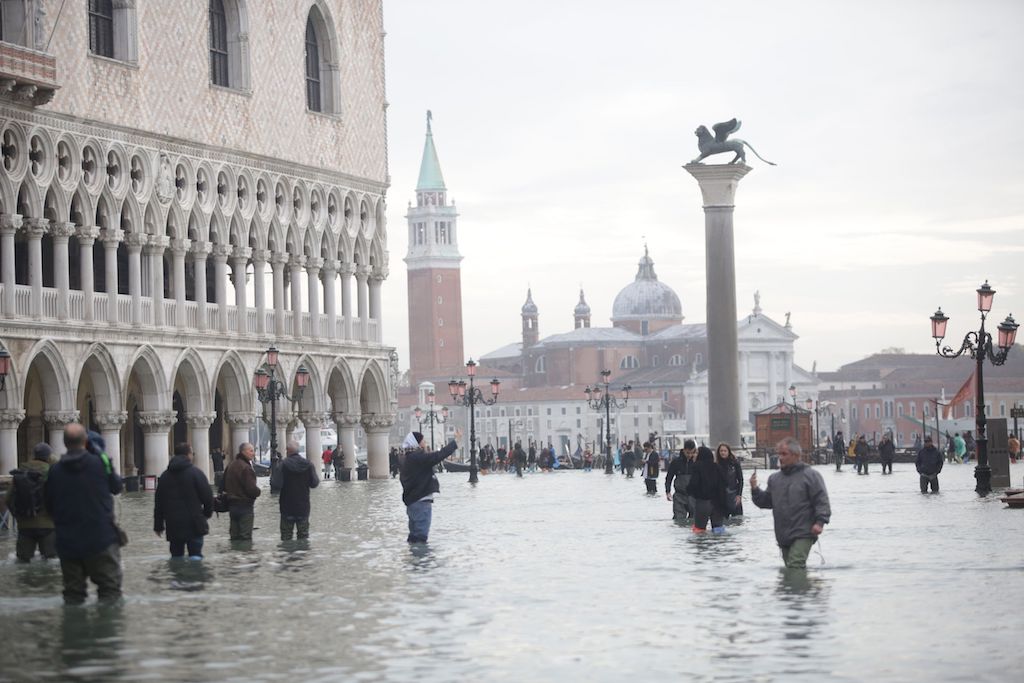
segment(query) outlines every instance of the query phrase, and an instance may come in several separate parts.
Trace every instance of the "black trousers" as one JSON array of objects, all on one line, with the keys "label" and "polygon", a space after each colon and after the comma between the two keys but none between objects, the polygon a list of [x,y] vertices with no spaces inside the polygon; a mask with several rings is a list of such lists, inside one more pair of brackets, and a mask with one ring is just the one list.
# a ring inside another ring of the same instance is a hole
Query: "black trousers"
[{"label": "black trousers", "polygon": [[887,470],[889,474],[892,474],[892,460],[882,460],[882,473],[885,474]]},{"label": "black trousers", "polygon": [[657,495],[658,492],[657,487],[657,480],[655,479],[645,478],[645,482],[648,495]]},{"label": "black trousers", "polygon": [[696,505],[694,527],[700,529],[706,529],[710,520],[712,528],[723,526],[724,520],[724,513],[720,510],[709,500],[696,499]]},{"label": "black trousers", "polygon": [[930,475],[920,474],[920,487],[922,493],[927,493],[930,484],[931,492],[934,493],[938,493],[939,491],[938,474]]}]

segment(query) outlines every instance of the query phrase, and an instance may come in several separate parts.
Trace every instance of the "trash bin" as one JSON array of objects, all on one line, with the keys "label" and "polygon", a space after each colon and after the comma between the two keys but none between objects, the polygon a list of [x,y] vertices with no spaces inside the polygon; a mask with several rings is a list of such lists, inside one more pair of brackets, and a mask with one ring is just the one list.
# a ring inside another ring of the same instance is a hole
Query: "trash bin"
[{"label": "trash bin", "polygon": [[124,490],[126,492],[137,492],[139,489],[139,477],[136,475],[129,475],[122,478]]},{"label": "trash bin", "polygon": [[357,480],[364,481],[368,479],[368,467],[364,464],[360,464],[357,468]]},{"label": "trash bin", "polygon": [[336,469],[336,480],[344,482],[350,482],[352,472],[351,468],[344,467]]}]

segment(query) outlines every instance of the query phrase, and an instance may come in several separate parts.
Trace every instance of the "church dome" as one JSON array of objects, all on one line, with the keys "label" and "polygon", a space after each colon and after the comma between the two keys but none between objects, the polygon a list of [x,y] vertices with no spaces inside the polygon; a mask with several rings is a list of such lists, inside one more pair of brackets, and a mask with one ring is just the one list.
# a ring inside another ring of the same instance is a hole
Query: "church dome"
[{"label": "church dome", "polygon": [[680,299],[671,287],[659,281],[653,267],[653,263],[645,245],[645,253],[639,262],[639,266],[635,281],[621,290],[614,300],[612,316],[612,322],[635,320],[673,320],[678,321],[683,318]]}]

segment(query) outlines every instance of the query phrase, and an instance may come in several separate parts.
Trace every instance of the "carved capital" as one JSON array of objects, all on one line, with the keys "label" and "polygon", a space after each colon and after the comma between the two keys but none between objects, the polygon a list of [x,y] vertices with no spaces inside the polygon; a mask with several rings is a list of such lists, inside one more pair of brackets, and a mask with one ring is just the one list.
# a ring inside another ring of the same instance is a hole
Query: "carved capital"
[{"label": "carved capital", "polygon": [[25,417],[25,410],[5,410],[0,412],[0,429],[17,429]]},{"label": "carved capital", "polygon": [[324,261],[322,258],[316,257],[309,257],[306,261],[306,266],[307,272],[316,273],[322,268]]},{"label": "carved capital", "polygon": [[55,242],[61,242],[66,243],[70,237],[74,236],[76,232],[76,227],[74,223],[70,222],[53,222],[50,228],[50,232]]},{"label": "carved capital", "polygon": [[101,236],[100,238],[106,245],[114,247],[124,239],[124,233],[121,229],[108,228],[101,230]]},{"label": "carved capital", "polygon": [[148,237],[145,233],[130,232],[125,235],[124,241],[129,251],[140,251],[148,243]]},{"label": "carved capital", "polygon": [[270,257],[269,262],[273,265],[271,266],[279,267],[288,263],[289,262],[289,258],[288,254],[279,252],[273,252]]},{"label": "carved capital", "polygon": [[299,412],[299,417],[306,429],[314,428],[316,429],[320,429],[329,425],[329,424],[326,414],[315,412]]},{"label": "carved capital", "polygon": [[49,430],[58,429],[63,428],[69,424],[75,423],[79,421],[79,411],[75,410],[73,411],[47,411],[43,413],[43,420]]},{"label": "carved capital", "polygon": [[212,250],[212,246],[210,243],[202,241],[194,241],[191,245],[191,252],[196,260],[205,260]]},{"label": "carved capital", "polygon": [[140,425],[145,433],[151,433],[168,432],[175,422],[176,414],[170,411],[141,411],[136,414]]},{"label": "carved capital", "polygon": [[87,247],[91,247],[100,236],[100,229],[96,226],[80,226],[77,231],[77,238],[81,246]]},{"label": "carved capital", "polygon": [[234,428],[249,427],[251,428],[254,424],[257,416],[251,412],[240,412],[238,413],[232,413],[225,416],[225,421]]},{"label": "carved capital", "polygon": [[388,414],[378,415],[374,414],[363,415],[361,419],[361,423],[364,429],[369,432],[377,432],[385,430],[391,427],[394,423],[394,415]]},{"label": "carved capital", "polygon": [[291,255],[288,260],[288,265],[293,268],[300,269],[304,267],[306,262],[306,257],[302,255]]},{"label": "carved capital", "polygon": [[40,239],[49,229],[50,221],[44,218],[30,218],[23,221],[23,229],[29,239]]},{"label": "carved capital", "polygon": [[232,246],[225,244],[213,244],[211,247],[211,256],[216,261],[226,262],[232,251]]},{"label": "carved capital", "polygon": [[358,280],[363,281],[367,280],[371,272],[370,266],[366,265],[359,265],[355,270],[355,275]]},{"label": "carved capital", "polygon": [[260,262],[265,263],[269,261],[271,257],[271,253],[269,250],[261,249],[253,249],[251,253],[251,258],[254,263],[258,263]]},{"label": "carved capital", "polygon": [[8,214],[4,213],[0,215],[0,232],[5,233],[13,233],[21,228],[23,224],[23,217],[19,214]]},{"label": "carved capital", "polygon": [[188,425],[193,429],[208,429],[212,425],[216,418],[216,413],[195,413],[193,414],[188,414],[185,419]]},{"label": "carved capital", "polygon": [[354,428],[360,424],[360,417],[357,415],[350,415],[340,412],[332,412],[332,418],[336,424],[341,428]]},{"label": "carved capital", "polygon": [[171,252],[176,256],[184,256],[190,249],[192,244],[189,239],[175,239],[170,241],[169,246]]},{"label": "carved capital", "polygon": [[376,282],[380,283],[387,279],[389,273],[387,269],[382,268],[374,271],[370,274],[369,279]]},{"label": "carved capital", "polygon": [[344,277],[350,277],[356,272],[355,265],[349,262],[345,262],[340,264],[339,273]]},{"label": "carved capital", "polygon": [[150,254],[162,254],[165,249],[169,246],[170,238],[166,236],[157,235],[153,235],[148,237],[148,242],[144,249],[145,253]]},{"label": "carved capital", "polygon": [[118,430],[126,424],[128,417],[127,412],[119,411],[114,412],[110,412],[94,413],[93,418],[94,422],[99,426],[101,431],[113,431]]},{"label": "carved capital", "polygon": [[322,271],[325,277],[330,278],[334,277],[337,273],[339,266],[339,262],[334,259],[325,259],[322,266]]},{"label": "carved capital", "polygon": [[253,253],[252,249],[248,247],[239,247],[232,250],[231,257],[233,262],[241,262],[241,267],[244,268]]}]

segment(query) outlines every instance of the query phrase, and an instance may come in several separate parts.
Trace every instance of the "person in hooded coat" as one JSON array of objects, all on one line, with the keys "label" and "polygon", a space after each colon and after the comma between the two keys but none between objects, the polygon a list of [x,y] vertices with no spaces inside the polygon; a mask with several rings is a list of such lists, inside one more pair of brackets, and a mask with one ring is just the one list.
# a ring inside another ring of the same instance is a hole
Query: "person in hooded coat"
[{"label": "person in hooded coat", "polygon": [[726,516],[743,516],[742,500],[743,484],[743,474],[742,467],[729,445],[723,442],[719,444],[716,450],[716,463],[721,470],[725,481],[726,491],[725,501],[726,505]]},{"label": "person in hooded coat", "polygon": [[461,430],[456,429],[454,438],[443,448],[436,452],[428,453],[423,435],[418,432],[411,432],[403,442],[402,448],[407,449],[401,468],[400,479],[403,489],[402,498],[407,510],[409,533],[407,539],[407,543],[427,543],[432,519],[432,508],[433,498],[440,490],[439,483],[435,474],[435,467],[457,450],[456,440],[461,437]]},{"label": "person in hooded coat", "polygon": [[922,493],[927,493],[930,487],[932,493],[938,493],[939,489],[938,475],[942,470],[944,462],[942,453],[935,447],[931,436],[926,436],[924,440],[924,446],[918,453],[916,457],[916,469],[920,476],[920,488]]},{"label": "person in hooded coat", "polygon": [[154,502],[154,532],[161,537],[165,531],[172,558],[183,557],[187,547],[189,559],[202,560],[203,537],[209,533],[208,520],[213,514],[213,496],[209,482],[205,474],[193,464],[193,452],[189,443],[179,443],[175,447],[173,456],[166,469],[159,477]]},{"label": "person in hooded coat", "polygon": [[286,447],[287,455],[281,464],[282,487],[279,495],[280,525],[281,539],[285,541],[291,540],[294,532],[298,539],[307,539],[309,535],[310,497],[310,490],[317,487],[320,481],[315,466],[299,453],[299,442],[290,440]]},{"label": "person in hooded coat", "polygon": [[726,513],[726,481],[715,461],[712,451],[705,446],[700,446],[698,450],[690,480],[687,486],[687,493],[695,498],[695,520],[693,528],[694,533],[706,532],[709,519],[714,533],[724,533],[723,521]]}]

